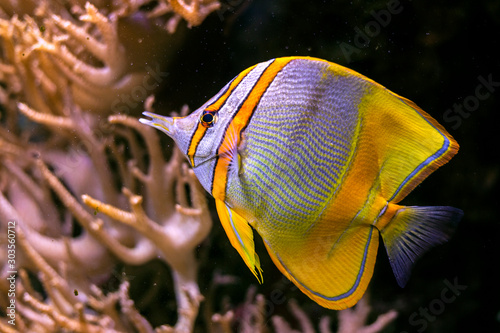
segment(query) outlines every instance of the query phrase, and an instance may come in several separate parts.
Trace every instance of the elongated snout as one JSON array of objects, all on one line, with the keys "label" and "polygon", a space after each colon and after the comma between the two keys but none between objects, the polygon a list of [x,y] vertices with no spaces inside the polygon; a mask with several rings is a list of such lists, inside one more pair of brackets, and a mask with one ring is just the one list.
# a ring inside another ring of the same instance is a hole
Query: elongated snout
[{"label": "elongated snout", "polygon": [[158,129],[162,131],[175,140],[176,125],[175,127],[175,118],[171,117],[168,117],[145,111],[143,115],[151,118],[151,120],[145,118],[141,118],[138,120],[142,123]]}]

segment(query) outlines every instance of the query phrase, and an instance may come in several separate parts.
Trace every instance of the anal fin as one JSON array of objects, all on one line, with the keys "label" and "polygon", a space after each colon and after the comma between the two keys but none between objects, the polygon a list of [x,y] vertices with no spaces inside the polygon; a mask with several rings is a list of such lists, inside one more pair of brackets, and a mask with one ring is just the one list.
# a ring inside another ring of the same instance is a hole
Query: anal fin
[{"label": "anal fin", "polygon": [[258,255],[255,252],[253,234],[251,227],[246,220],[226,205],[222,200],[216,199],[216,208],[223,227],[232,245],[238,252],[243,259],[245,263],[256,277],[260,284],[263,282],[262,272]]},{"label": "anal fin", "polygon": [[379,233],[375,227],[366,224],[347,230],[339,242],[331,242],[332,238],[321,233],[302,238],[289,239],[282,242],[278,239],[270,240],[264,239],[266,247],[273,261],[282,273],[289,279],[305,294],[321,306],[331,309],[340,310],[353,306],[360,300],[367,288],[373,273],[378,247]]}]

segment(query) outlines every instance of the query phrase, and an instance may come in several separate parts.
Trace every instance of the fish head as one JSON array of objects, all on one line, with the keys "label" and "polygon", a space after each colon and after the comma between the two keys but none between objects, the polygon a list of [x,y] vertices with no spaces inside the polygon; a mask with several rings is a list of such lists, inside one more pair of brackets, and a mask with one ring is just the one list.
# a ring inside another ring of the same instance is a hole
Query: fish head
[{"label": "fish head", "polygon": [[226,129],[226,125],[230,120],[228,112],[221,110],[215,110],[202,106],[187,116],[183,117],[172,117],[164,116],[149,112],[144,112],[142,114],[152,119],[140,118],[140,122],[160,130],[173,139],[178,147],[187,158],[196,172],[196,169],[206,165],[220,154],[218,147],[223,133]]},{"label": "fish head", "polygon": [[166,134],[175,141],[176,144],[179,148],[190,161],[194,159],[195,155],[198,158],[210,158],[211,149],[205,144],[202,149],[198,149],[194,152],[190,152],[189,147],[191,139],[193,135],[200,123],[201,111],[197,110],[186,117],[170,117],[157,114],[150,112],[144,112],[142,114],[152,119],[141,118],[138,120],[142,123],[160,130]]},{"label": "fish head", "polygon": [[[183,117],[168,117],[149,112],[143,112],[143,115],[152,119],[140,118],[140,122],[160,130],[173,139],[180,150],[186,156],[202,186],[210,193],[212,193],[212,187],[214,167],[218,156],[226,156],[230,154],[236,155],[237,143],[237,136],[233,126],[227,126],[231,121],[231,113],[223,108],[216,110],[209,107],[203,106],[187,116]],[[230,144],[221,145],[225,136],[230,137]],[[233,130],[228,131],[228,127]],[[229,132],[231,135],[225,135]]]}]

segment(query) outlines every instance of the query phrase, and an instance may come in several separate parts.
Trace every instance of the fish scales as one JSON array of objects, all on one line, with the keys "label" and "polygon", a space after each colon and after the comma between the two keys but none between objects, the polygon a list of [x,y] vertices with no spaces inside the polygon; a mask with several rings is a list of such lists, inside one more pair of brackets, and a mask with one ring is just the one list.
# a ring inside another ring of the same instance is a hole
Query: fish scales
[{"label": "fish scales", "polygon": [[201,184],[214,197],[220,221],[231,243],[258,280],[263,282],[259,256],[255,253],[252,226],[262,238],[270,257],[283,274],[304,293],[320,305],[333,309],[343,309],[354,305],[363,295],[373,274],[379,241],[382,236],[392,269],[399,285],[406,285],[414,261],[431,247],[446,242],[464,213],[454,207],[407,207],[397,204],[432,172],[450,160],[458,151],[458,144],[444,128],[415,104],[356,72],[325,60],[306,57],[285,57],[270,60],[245,69],[204,105],[188,116],[171,118],[144,112],[150,119],[139,119],[142,123],[158,128],[173,138],[190,163]]},{"label": "fish scales", "polygon": [[[255,196],[262,197],[259,201],[260,207],[249,207],[252,211],[263,212],[255,218],[264,230],[268,221],[279,221],[283,224],[293,223],[305,231],[314,220],[313,216],[318,216],[327,202],[326,200],[334,190],[340,176],[348,164],[348,158],[338,154],[338,150],[350,155],[353,138],[348,135],[357,124],[357,105],[363,96],[359,94],[357,100],[351,96],[351,102],[347,103],[343,102],[351,91],[346,86],[358,84],[347,78],[337,77],[325,66],[308,65],[297,61],[286,66],[287,71],[278,74],[260,101],[259,106],[245,132],[247,146],[243,149],[244,165],[249,165],[245,170],[244,181],[254,185],[249,188]],[[276,209],[269,209],[268,205],[279,204],[275,198],[294,198],[294,201],[306,201],[311,197],[324,203],[315,206],[313,211],[302,211],[300,206],[280,205],[279,213]],[[271,171],[264,180],[253,182],[254,174],[259,172],[262,164],[266,164]],[[280,179],[283,174],[288,175],[288,181],[278,186],[269,186],[274,183],[273,179]],[[261,161],[264,148],[273,152]],[[287,99],[279,98],[283,90],[287,92]],[[241,188],[234,192],[245,192],[245,187],[243,183]],[[338,131],[344,136],[330,135]],[[315,188],[322,188],[327,191],[322,193]],[[280,127],[273,126],[278,122],[282,122]],[[278,163],[284,159],[288,163]],[[333,140],[320,140],[327,137]],[[303,76],[308,79],[300,81]],[[246,152],[251,149],[252,155]]]}]

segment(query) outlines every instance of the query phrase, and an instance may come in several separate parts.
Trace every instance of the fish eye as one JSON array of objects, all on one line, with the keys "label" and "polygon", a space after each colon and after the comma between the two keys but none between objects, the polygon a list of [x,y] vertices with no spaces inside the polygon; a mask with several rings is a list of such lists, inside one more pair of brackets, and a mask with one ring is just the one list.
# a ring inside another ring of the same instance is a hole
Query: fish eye
[{"label": "fish eye", "polygon": [[210,111],[207,110],[203,111],[200,118],[200,122],[204,127],[209,128],[213,127],[214,124],[216,120],[216,112],[214,111]]}]

